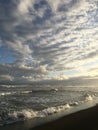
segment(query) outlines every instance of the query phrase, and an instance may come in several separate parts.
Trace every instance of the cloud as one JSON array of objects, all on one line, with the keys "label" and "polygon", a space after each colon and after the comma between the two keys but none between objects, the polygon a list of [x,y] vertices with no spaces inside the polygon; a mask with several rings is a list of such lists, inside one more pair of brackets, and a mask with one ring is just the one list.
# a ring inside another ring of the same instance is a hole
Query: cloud
[{"label": "cloud", "polygon": [[12,81],[15,82],[17,81],[22,82],[22,83],[26,81],[28,82],[29,81],[33,81],[31,82],[36,81],[40,81],[41,79],[44,80],[48,72],[47,71],[45,66],[39,66],[35,68],[27,66],[21,65],[16,66],[18,65],[16,64],[7,64],[5,65],[0,65],[0,81],[4,82],[6,81],[10,81],[8,82]]},{"label": "cloud", "polygon": [[15,78],[9,75],[0,75],[0,82],[13,81],[14,79]]},{"label": "cloud", "polygon": [[28,13],[28,11],[31,6],[32,9],[32,5],[33,1],[29,0],[28,1],[22,0],[23,1],[20,0],[18,6],[17,7],[17,11],[18,9],[19,13],[24,14]]},{"label": "cloud", "polygon": [[69,77],[61,74],[59,75],[54,76],[50,79],[53,80],[68,80],[69,78]]},{"label": "cloud", "polygon": [[[2,76],[7,74],[13,77],[32,80],[47,79],[49,78],[49,73],[59,71],[73,70],[76,69],[76,70],[85,64],[97,59],[98,57],[97,53],[98,49],[98,45],[97,44],[98,40],[97,35],[98,29],[97,16],[97,10],[98,6],[96,0],[91,1],[83,0],[80,1],[76,0],[55,0],[57,1],[49,0],[21,0],[15,1],[17,0],[10,0],[5,2],[0,0],[0,15],[1,13],[0,20],[0,47],[2,46],[6,48],[7,51],[11,52],[15,60],[12,64],[0,65],[0,71]],[[67,79],[63,75],[62,77],[57,75],[54,79]],[[1,54],[0,58],[2,58],[2,54]],[[91,76],[91,73],[87,74]]]}]

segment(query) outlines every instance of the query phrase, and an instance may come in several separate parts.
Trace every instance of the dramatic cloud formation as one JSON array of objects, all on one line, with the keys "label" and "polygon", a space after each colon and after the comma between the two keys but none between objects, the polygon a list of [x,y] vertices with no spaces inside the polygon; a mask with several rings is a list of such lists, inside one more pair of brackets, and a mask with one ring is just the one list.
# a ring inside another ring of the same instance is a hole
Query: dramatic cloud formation
[{"label": "dramatic cloud formation", "polygon": [[98,33],[98,1],[96,0],[54,0],[0,0],[0,59],[0,81],[17,81],[22,82],[27,81],[29,82],[47,80],[63,80],[68,79],[71,77],[77,77],[82,76],[95,77],[97,76],[96,69],[98,72],[98,66],[97,68],[98,60]]}]

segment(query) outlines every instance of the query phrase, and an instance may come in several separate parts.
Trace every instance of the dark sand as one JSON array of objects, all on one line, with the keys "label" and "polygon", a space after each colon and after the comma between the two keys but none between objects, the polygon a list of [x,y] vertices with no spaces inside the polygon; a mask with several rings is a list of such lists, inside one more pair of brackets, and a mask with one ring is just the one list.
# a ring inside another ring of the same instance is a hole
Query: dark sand
[{"label": "dark sand", "polygon": [[80,110],[82,111],[76,112],[74,113],[60,118],[54,121],[41,125],[31,129],[32,130],[98,130],[98,105],[95,105],[97,106],[84,110]]}]

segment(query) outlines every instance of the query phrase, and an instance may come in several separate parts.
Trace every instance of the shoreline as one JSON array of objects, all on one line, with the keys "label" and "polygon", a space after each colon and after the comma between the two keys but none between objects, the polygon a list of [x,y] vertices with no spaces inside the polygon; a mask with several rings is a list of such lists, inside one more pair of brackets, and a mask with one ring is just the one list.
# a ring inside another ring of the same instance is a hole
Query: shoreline
[{"label": "shoreline", "polygon": [[72,129],[77,130],[98,130],[98,105],[94,106],[90,108],[84,109],[86,110],[81,110],[71,114],[65,116],[50,122],[45,123],[30,129],[31,130],[66,130],[64,129],[69,130],[74,130]]},{"label": "shoreline", "polygon": [[[93,106],[83,109],[77,109],[79,110],[75,109],[76,110],[71,113],[66,114],[68,115],[65,114],[56,118],[52,120],[53,115],[52,117],[50,114],[49,118],[47,117],[43,119],[40,119],[39,123],[38,120],[39,119],[31,120],[33,119],[22,121],[24,122],[18,122],[14,124],[6,125],[2,127],[0,127],[0,130],[13,130],[11,129],[16,130],[66,130],[64,129],[69,130],[75,130],[73,129],[78,130],[98,130],[98,105],[96,101],[95,101],[97,105],[94,105],[95,103],[93,105]],[[70,108],[69,111],[70,113]],[[55,116],[57,115],[56,113]]]}]

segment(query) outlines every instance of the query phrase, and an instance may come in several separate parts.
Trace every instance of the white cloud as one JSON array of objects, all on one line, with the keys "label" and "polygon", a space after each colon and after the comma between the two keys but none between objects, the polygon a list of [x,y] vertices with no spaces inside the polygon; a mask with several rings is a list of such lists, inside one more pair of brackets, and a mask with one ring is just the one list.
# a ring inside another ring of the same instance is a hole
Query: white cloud
[{"label": "white cloud", "polygon": [[69,77],[61,74],[59,75],[58,75],[51,77],[52,81],[53,79],[56,80],[68,80],[69,78]]},{"label": "white cloud", "polygon": [[[56,1],[51,0],[39,1],[33,0],[19,0],[15,5],[16,8],[7,8],[8,12],[10,12],[9,17],[7,17],[4,10],[3,5],[1,11],[2,13],[1,20],[4,20],[0,24],[2,35],[0,34],[1,39],[3,39],[1,44],[8,49],[8,51],[12,52],[15,57],[16,55],[16,61],[9,67],[8,67],[11,72],[7,71],[7,72],[12,74],[12,70],[16,70],[14,75],[19,75],[20,77],[34,80],[39,79],[45,79],[49,78],[48,76],[48,72],[55,71],[59,71],[68,69],[74,69],[81,68],[82,65],[93,61],[98,58],[97,50],[98,52],[98,35],[97,37],[98,29],[97,17],[98,18],[97,12],[97,8],[96,0],[93,1],[89,0],[80,0],[82,1],[74,0],[54,0]],[[66,79],[66,76],[57,76],[53,79]],[[3,74],[7,73],[4,70],[2,73]],[[36,3],[36,9],[34,7]],[[44,4],[42,6],[41,2]],[[3,68],[4,66],[0,67]]]},{"label": "white cloud", "polygon": [[31,1],[33,0],[20,0],[19,5],[18,3],[17,11],[18,9],[19,13],[24,14],[28,13],[28,10],[31,6],[32,8],[32,2],[35,0]]}]

